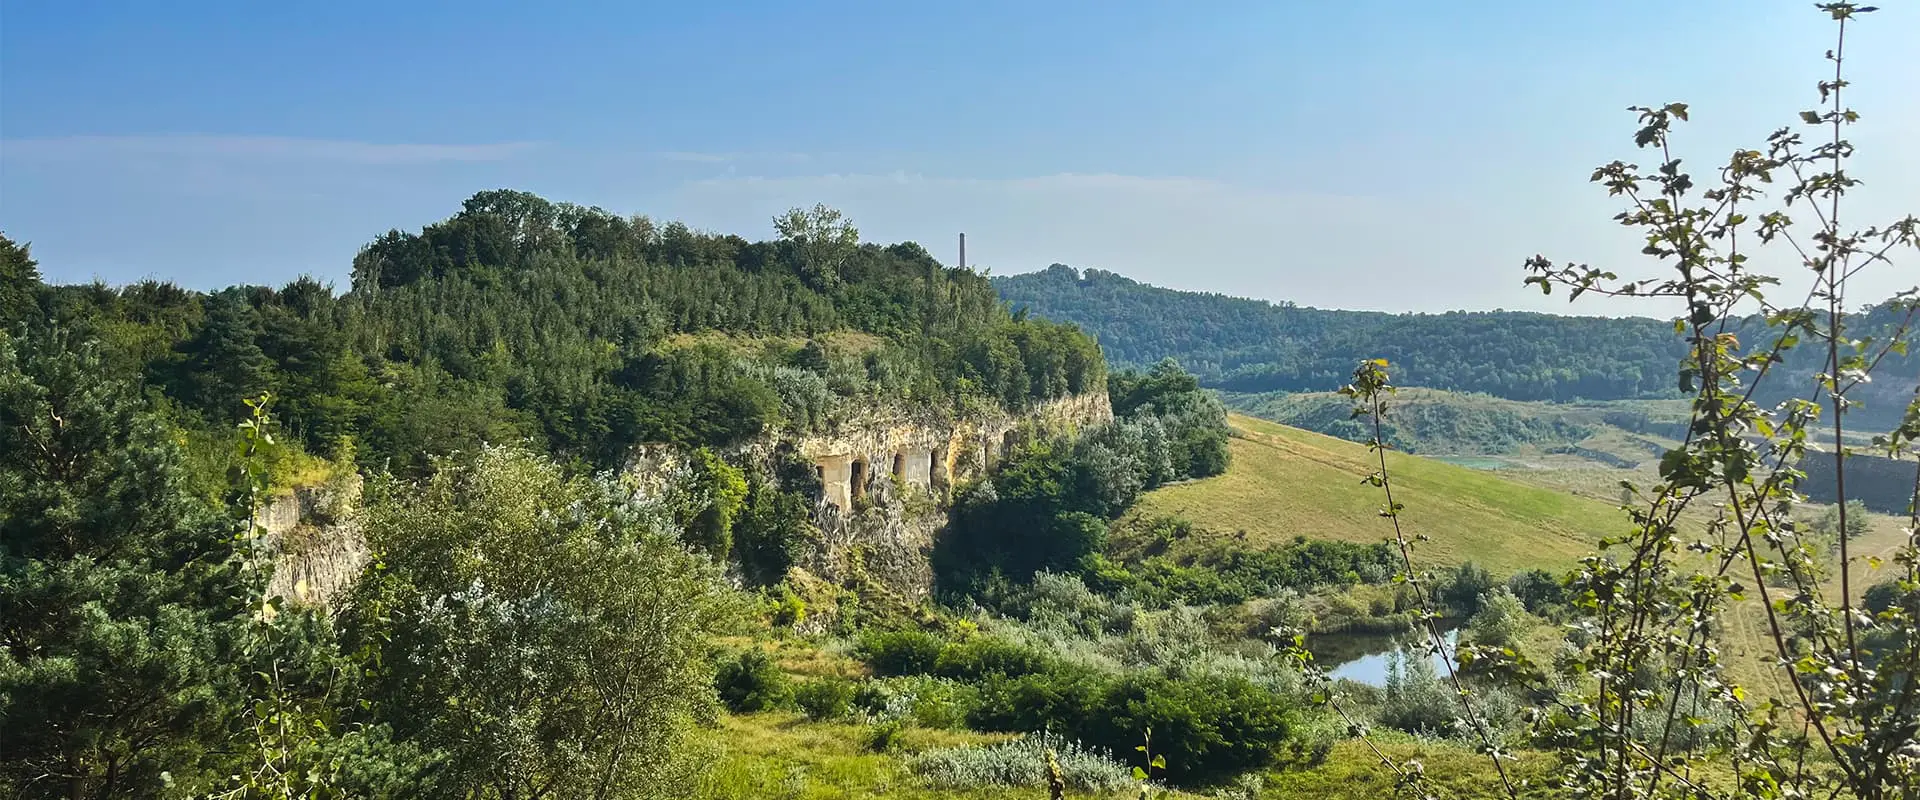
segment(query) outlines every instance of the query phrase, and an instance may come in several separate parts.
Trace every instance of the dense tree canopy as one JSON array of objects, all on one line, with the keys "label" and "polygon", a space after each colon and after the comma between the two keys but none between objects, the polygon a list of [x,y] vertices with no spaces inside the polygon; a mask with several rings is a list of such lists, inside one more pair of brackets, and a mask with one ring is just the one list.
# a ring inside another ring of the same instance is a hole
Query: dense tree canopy
[{"label": "dense tree canopy", "polygon": [[39,323],[43,304],[55,321],[101,340],[112,366],[142,373],[170,399],[215,426],[238,420],[241,399],[267,390],[287,399],[277,414],[309,451],[331,456],[351,440],[366,463],[421,475],[429,455],[524,439],[564,457],[615,466],[635,443],[731,444],[775,428],[806,429],[822,424],[845,397],[951,409],[982,401],[1018,410],[1040,400],[1103,388],[1105,361],[1091,340],[1070,325],[1010,317],[984,276],[944,267],[916,244],[864,245],[838,212],[822,207],[782,218],[782,239],[756,242],[501,190],[477,193],[452,217],[411,234],[392,230],[367,245],[353,262],[353,289],[342,295],[307,277],[280,287],[239,286],[206,295],[167,284],[40,286],[24,249],[4,240],[8,294],[0,299],[0,324]]},{"label": "dense tree canopy", "polygon": [[242,668],[233,659],[253,594],[233,555],[237,523],[194,491],[182,452],[163,422],[145,409],[132,385],[107,373],[95,349],[57,332],[20,341],[0,332],[0,726],[5,729],[0,779],[30,796],[89,798],[158,796],[168,769],[185,776],[210,759],[208,743],[219,743],[233,713]]}]

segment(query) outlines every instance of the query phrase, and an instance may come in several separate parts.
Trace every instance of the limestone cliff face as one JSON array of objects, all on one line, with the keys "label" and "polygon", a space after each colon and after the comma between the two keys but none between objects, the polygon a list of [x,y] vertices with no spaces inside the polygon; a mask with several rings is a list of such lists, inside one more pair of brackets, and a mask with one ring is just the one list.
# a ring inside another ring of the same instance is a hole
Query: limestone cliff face
[{"label": "limestone cliff face", "polygon": [[357,477],[327,486],[297,488],[290,494],[274,498],[261,511],[259,523],[266,531],[260,542],[276,563],[268,589],[268,595],[324,607],[339,597],[358,577],[371,556],[357,518],[360,483]]},{"label": "limestone cliff face", "polygon": [[907,409],[875,408],[841,422],[827,431],[793,442],[799,456],[814,464],[823,489],[814,518],[823,538],[805,569],[838,584],[856,577],[871,578],[909,602],[924,598],[933,588],[929,558],[937,532],[947,523],[946,506],[955,485],[980,476],[1023,438],[1037,430],[1065,432],[1110,421],[1113,413],[1104,391],[1050,400],[1023,414],[983,413],[958,417],[943,417]]},{"label": "limestone cliff face", "polygon": [[[826,431],[801,437],[771,437],[725,454],[730,462],[770,471],[777,451],[785,450],[813,464],[823,489],[813,512],[820,542],[799,566],[816,578],[842,585],[859,579],[912,603],[928,595],[933,585],[929,559],[937,533],[947,522],[947,505],[955,485],[981,476],[1006,450],[1037,430],[1065,432],[1110,421],[1112,414],[1105,392],[1057,398],[1020,415],[994,411],[960,415],[893,407],[870,407],[837,422]],[[277,564],[269,589],[271,595],[324,606],[336,600],[357,578],[371,557],[357,518],[360,485],[357,478],[324,487],[301,488],[271,501],[262,511],[263,541]],[[639,448],[626,469],[639,479],[643,493],[666,493],[684,465],[684,455],[662,446]]]},{"label": "limestone cliff face", "polygon": [[1113,415],[1105,392],[1064,397],[1046,402],[1024,414],[982,413],[959,418],[940,416],[895,408],[876,408],[839,422],[823,433],[798,438],[798,454],[815,464],[827,503],[847,512],[882,479],[892,478],[944,501],[953,485],[979,476],[1030,429],[1069,431],[1110,421]]}]

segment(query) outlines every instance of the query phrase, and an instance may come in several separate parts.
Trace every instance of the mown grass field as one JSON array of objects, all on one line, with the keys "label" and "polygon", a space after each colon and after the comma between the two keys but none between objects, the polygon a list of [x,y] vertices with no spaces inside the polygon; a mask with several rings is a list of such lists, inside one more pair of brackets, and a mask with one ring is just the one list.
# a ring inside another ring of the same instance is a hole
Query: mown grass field
[{"label": "mown grass field", "polygon": [[[1380,490],[1363,482],[1379,465],[1367,446],[1237,414],[1230,416],[1232,464],[1225,475],[1161,488],[1147,495],[1132,513],[1145,516],[1180,515],[1216,536],[1242,536],[1249,548],[1286,542],[1296,536],[1370,543],[1392,538],[1391,524],[1376,513],[1385,503]],[[1421,565],[1439,566],[1471,560],[1497,572],[1564,567],[1590,551],[1601,534],[1619,531],[1625,520],[1609,503],[1511,480],[1494,473],[1398,453],[1387,454],[1397,500],[1405,505],[1401,519],[1408,536],[1426,536],[1415,553]]]}]

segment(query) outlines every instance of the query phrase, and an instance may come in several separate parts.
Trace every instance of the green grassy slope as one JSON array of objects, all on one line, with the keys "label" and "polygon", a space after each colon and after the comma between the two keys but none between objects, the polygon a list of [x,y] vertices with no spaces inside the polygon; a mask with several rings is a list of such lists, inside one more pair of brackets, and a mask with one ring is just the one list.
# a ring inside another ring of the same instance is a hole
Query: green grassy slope
[{"label": "green grassy slope", "polygon": [[[1146,516],[1179,514],[1219,537],[1243,532],[1248,546],[1285,542],[1295,536],[1371,543],[1392,537],[1391,525],[1376,513],[1384,502],[1380,490],[1362,482],[1378,465],[1365,445],[1233,414],[1232,467],[1222,476],[1162,488],[1147,495],[1133,513]],[[1567,566],[1590,550],[1596,538],[1623,525],[1622,514],[1605,502],[1508,480],[1499,475],[1399,453],[1389,453],[1388,460],[1407,533],[1431,539],[1419,545],[1418,558],[1425,565],[1452,564],[1471,559],[1499,572]]]},{"label": "green grassy slope", "polygon": [[[1592,437],[1614,434],[1644,438],[1677,436],[1685,429],[1688,407],[1684,400],[1655,400],[1555,403],[1507,400],[1486,395],[1417,388],[1401,388],[1392,399],[1392,411],[1388,419],[1386,440],[1405,452],[1431,454],[1539,455],[1557,453],[1578,456],[1566,446],[1583,445]],[[1252,416],[1361,442],[1371,435],[1363,420],[1350,420],[1351,400],[1332,392],[1300,393],[1222,393],[1222,400],[1232,409]],[[1632,446],[1619,455],[1629,462],[1651,459],[1647,447]]]}]

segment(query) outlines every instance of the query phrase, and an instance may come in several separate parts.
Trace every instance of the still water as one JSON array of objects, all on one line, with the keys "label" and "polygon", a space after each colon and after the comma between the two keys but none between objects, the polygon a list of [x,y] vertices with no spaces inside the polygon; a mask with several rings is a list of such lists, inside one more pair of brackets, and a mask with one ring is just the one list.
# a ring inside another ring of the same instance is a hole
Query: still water
[{"label": "still water", "polygon": [[[1423,629],[1396,635],[1382,634],[1327,634],[1311,637],[1309,645],[1319,663],[1331,666],[1329,673],[1333,679],[1346,679],[1377,687],[1385,686],[1388,664],[1388,655],[1399,644],[1424,641],[1426,634]],[[1449,627],[1442,632],[1447,654],[1452,655],[1457,645],[1458,629]],[[1446,666],[1442,658],[1436,654],[1428,656],[1437,674],[1445,674]]]}]

